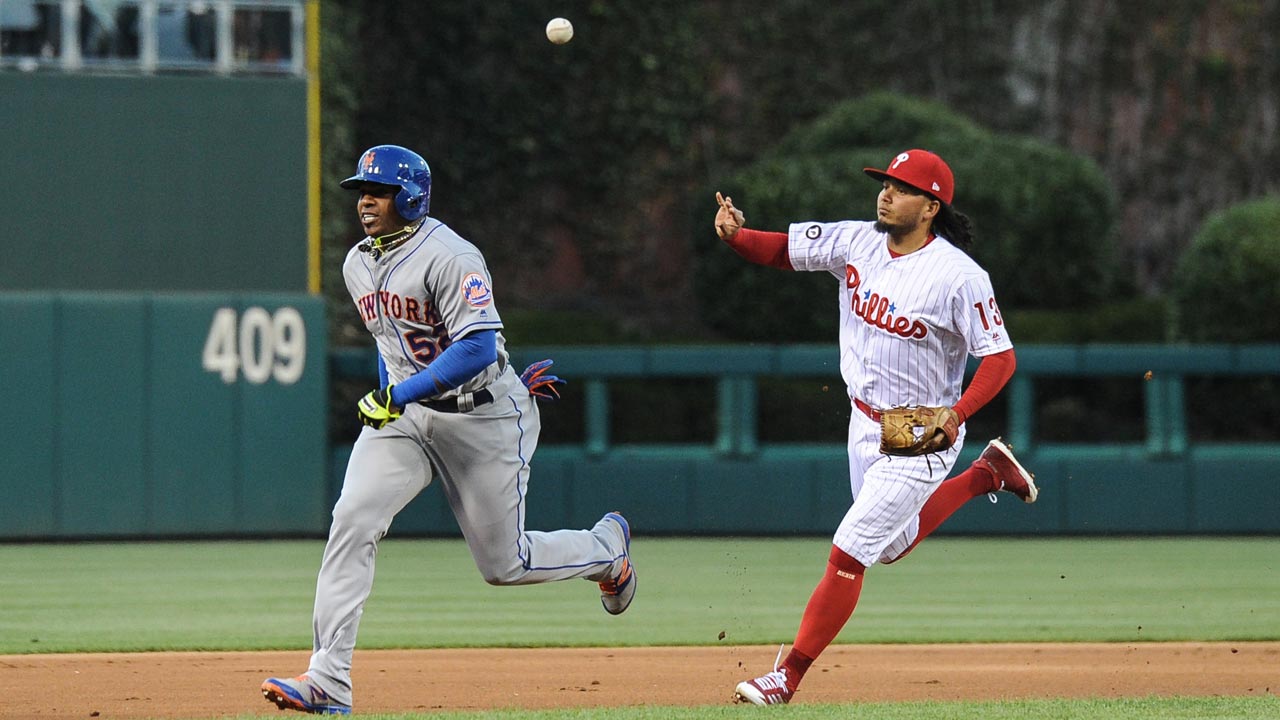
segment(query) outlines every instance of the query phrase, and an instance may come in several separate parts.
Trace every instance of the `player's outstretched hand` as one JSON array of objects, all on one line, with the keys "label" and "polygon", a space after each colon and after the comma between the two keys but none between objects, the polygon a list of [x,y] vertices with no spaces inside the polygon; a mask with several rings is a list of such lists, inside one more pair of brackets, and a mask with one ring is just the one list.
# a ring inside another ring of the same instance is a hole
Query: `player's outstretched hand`
[{"label": "player's outstretched hand", "polygon": [[359,401],[357,405],[359,419],[365,425],[377,429],[381,429],[401,416],[402,412],[392,404],[391,395],[392,384],[387,387],[370,392]]},{"label": "player's outstretched hand", "polygon": [[717,190],[716,197],[719,207],[715,221],[715,228],[718,235],[722,240],[727,240],[733,237],[744,224],[744,214],[734,206],[730,197],[725,197]]},{"label": "player's outstretched hand", "polygon": [[560,396],[557,384],[566,384],[566,381],[554,375],[544,375],[553,363],[549,358],[530,365],[522,372],[520,378],[535,398],[551,401],[558,400]]}]

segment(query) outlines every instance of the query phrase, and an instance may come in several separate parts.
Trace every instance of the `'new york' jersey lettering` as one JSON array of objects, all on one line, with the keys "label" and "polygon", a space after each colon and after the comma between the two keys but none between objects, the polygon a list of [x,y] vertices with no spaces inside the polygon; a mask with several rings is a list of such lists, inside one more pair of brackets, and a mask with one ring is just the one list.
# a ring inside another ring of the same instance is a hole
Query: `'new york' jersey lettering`
[{"label": "'new york' jersey lettering", "polygon": [[441,322],[441,318],[429,301],[424,298],[406,297],[384,291],[367,293],[356,300],[356,304],[362,318],[367,324],[378,318],[380,314],[406,320],[412,323],[435,325]]}]

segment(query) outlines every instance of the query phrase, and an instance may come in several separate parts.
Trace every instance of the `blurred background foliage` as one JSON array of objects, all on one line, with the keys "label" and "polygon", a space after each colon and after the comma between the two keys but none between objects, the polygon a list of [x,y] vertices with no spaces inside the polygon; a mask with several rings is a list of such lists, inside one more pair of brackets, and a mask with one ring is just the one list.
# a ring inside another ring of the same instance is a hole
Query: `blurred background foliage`
[{"label": "blurred background foliage", "polygon": [[1249,342],[1263,339],[1280,340],[1280,244],[1280,199],[1279,195],[1241,204],[1210,216],[1180,260],[1171,290],[1181,336],[1194,342]]},{"label": "blurred background foliage", "polygon": [[[940,105],[882,92],[840,103],[814,121],[797,128],[757,162],[718,184],[747,214],[748,226],[785,231],[790,222],[850,219],[873,220],[878,184],[863,173],[865,167],[884,168],[903,148],[923,146],[943,155],[959,179],[954,205],[975,220],[974,256],[990,274],[1002,307],[1043,311],[1093,307],[1119,296],[1116,280],[1122,270],[1113,235],[1115,209],[1111,187],[1094,162],[1028,137],[992,134]],[[710,326],[728,336],[765,342],[817,340],[830,333],[830,308],[836,285],[822,273],[780,287],[778,272],[747,266],[722,244],[701,245],[695,283]],[[723,296],[762,302],[747,316],[716,300]],[[981,182],[962,184],[964,178],[981,178]]]},{"label": "blurred background foliage", "polygon": [[[956,207],[976,222],[975,256],[990,273],[1015,342],[1275,341],[1276,287],[1222,267],[1208,272],[1201,261],[1235,253],[1231,238],[1187,250],[1205,218],[1280,188],[1280,40],[1280,6],[1264,0],[1152,3],[899,0],[833,4],[788,0],[764,4],[739,0],[610,2],[355,3],[322,0],[323,203],[324,279],[336,344],[368,344],[341,282],[341,258],[359,236],[351,195],[337,188],[365,147],[390,141],[416,149],[430,161],[434,175],[432,213],[484,249],[512,344],[835,341],[833,282],[816,274],[790,275],[748,265],[721,244],[712,231],[715,189],[732,193],[754,227],[783,230],[790,221],[869,218],[876,187],[860,171],[910,147],[929,147],[945,156],[957,173]],[[555,47],[543,38],[544,23],[558,14],[573,20],[574,41]],[[1273,324],[1236,322],[1232,337],[1213,335],[1225,311],[1269,318]],[[1250,255],[1221,263],[1260,272],[1272,266]]]}]

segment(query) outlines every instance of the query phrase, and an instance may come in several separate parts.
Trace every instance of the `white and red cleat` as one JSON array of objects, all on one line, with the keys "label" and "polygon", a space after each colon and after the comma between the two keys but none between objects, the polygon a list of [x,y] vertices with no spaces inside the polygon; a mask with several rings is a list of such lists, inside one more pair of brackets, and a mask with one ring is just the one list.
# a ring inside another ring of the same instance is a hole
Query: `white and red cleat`
[{"label": "white and red cleat", "polygon": [[1034,503],[1038,496],[1039,490],[1034,481],[1034,476],[1023,467],[1013,455],[1011,447],[998,438],[990,441],[973,465],[987,469],[994,477],[996,491],[1010,492],[1027,503]]}]

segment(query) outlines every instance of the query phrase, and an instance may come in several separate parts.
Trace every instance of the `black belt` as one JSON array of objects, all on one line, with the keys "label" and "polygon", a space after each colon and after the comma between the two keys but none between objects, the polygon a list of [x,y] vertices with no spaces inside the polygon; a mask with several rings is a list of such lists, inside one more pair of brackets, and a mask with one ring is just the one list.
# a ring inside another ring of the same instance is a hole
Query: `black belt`
[{"label": "black belt", "polygon": [[451,413],[466,413],[476,408],[493,402],[494,398],[491,392],[487,388],[471,393],[467,393],[451,398],[436,400],[430,400],[418,401],[423,405],[438,412]]}]

